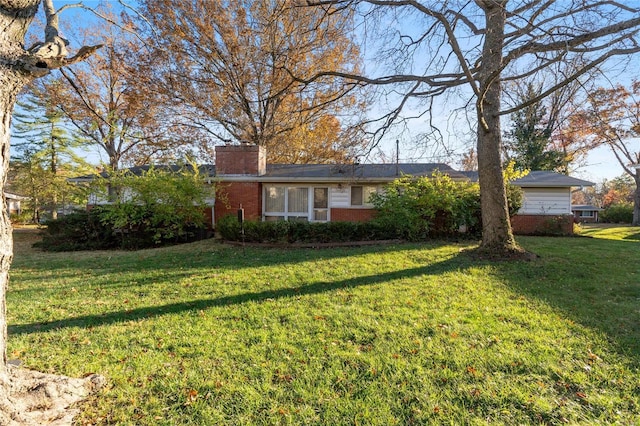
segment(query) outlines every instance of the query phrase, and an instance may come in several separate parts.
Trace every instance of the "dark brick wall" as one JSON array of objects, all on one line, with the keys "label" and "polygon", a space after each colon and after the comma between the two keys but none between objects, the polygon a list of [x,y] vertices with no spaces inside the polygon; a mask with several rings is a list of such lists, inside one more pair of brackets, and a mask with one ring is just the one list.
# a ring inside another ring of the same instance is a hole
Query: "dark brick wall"
[{"label": "dark brick wall", "polygon": [[215,206],[215,219],[218,220],[229,214],[236,215],[241,204],[244,211],[246,220],[261,220],[262,198],[262,188],[260,183],[256,182],[231,182],[227,183],[223,182],[218,184]]},{"label": "dark brick wall", "polygon": [[568,235],[573,234],[573,215],[517,215],[511,218],[511,224],[514,233],[523,235],[532,234],[561,234]]},{"label": "dark brick wall", "polygon": [[344,208],[331,208],[331,221],[363,222],[371,220],[375,215],[376,212],[375,209],[366,209],[360,208],[356,209]]}]

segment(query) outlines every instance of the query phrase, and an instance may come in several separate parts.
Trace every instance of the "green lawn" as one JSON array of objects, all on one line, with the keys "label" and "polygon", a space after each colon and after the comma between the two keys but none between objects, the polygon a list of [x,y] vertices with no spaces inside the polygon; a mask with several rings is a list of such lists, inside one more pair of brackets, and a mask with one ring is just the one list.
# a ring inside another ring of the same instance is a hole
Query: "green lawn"
[{"label": "green lawn", "polygon": [[597,238],[619,240],[640,241],[640,227],[623,226],[612,224],[582,224],[581,227],[580,235]]},{"label": "green lawn", "polygon": [[97,372],[107,377],[108,386],[84,406],[79,424],[192,425],[310,424],[338,425],[511,424],[639,424],[640,414],[640,241],[591,238],[520,238],[521,245],[541,256],[533,262],[476,262],[460,251],[471,246],[448,243],[406,244],[379,247],[283,250],[228,247],[211,241],[141,252],[43,253],[27,249],[28,234],[16,234],[17,248],[8,297],[9,325],[9,359],[18,358],[30,369],[75,376]]}]

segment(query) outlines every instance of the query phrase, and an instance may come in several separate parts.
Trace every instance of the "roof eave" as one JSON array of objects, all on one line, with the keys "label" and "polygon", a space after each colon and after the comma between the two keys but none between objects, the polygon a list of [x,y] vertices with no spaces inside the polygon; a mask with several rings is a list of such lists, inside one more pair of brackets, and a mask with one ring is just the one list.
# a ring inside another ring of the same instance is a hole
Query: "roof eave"
[{"label": "roof eave", "polygon": [[[389,183],[399,178],[398,176],[388,177],[359,177],[355,176],[343,177],[299,177],[277,176],[238,176],[227,175],[223,176],[216,176],[217,181],[224,183],[225,182],[249,182],[272,183],[342,183],[357,182],[384,183]],[[466,178],[452,178],[455,180],[469,180]]]}]

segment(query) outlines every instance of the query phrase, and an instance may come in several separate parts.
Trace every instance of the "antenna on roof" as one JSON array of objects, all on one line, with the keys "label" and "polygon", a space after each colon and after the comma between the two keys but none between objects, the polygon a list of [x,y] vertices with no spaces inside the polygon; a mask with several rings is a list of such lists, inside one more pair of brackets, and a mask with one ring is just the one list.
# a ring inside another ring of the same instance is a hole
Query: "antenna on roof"
[{"label": "antenna on roof", "polygon": [[399,176],[399,141],[400,140],[396,139],[396,176]]}]

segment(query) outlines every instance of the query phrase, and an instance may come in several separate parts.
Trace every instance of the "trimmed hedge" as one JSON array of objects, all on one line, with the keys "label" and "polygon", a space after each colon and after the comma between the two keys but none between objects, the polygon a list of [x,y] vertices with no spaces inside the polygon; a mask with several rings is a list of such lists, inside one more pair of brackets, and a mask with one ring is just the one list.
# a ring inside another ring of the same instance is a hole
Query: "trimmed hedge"
[{"label": "trimmed hedge", "polygon": [[[320,223],[293,221],[273,221],[269,222],[251,221],[244,221],[244,241],[255,243],[325,243],[340,242],[385,240],[399,238],[399,233],[397,229],[374,221],[370,222],[324,222]],[[243,241],[241,226],[235,215],[228,215],[217,222],[216,229],[224,240],[233,241]]]}]

